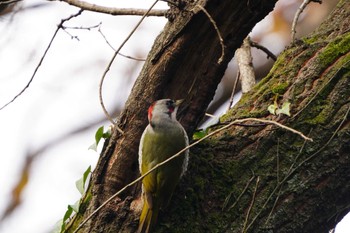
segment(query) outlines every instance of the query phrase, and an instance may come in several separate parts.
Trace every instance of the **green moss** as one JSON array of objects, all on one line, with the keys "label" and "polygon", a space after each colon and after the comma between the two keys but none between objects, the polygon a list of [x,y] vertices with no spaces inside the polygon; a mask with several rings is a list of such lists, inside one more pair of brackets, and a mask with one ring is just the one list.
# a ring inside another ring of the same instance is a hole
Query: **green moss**
[{"label": "green moss", "polygon": [[303,93],[303,92],[305,88],[305,83],[299,82],[301,83],[296,83],[293,85],[293,89],[292,89],[293,91],[292,96],[296,98],[298,98],[301,93]]},{"label": "green moss", "polygon": [[329,114],[330,116],[329,110],[326,109],[324,110],[319,114],[317,116],[307,120],[306,122],[313,125],[322,125],[326,124],[329,120]]},{"label": "green moss", "polygon": [[224,115],[220,117],[220,122],[229,122],[231,119],[232,114],[224,114]]},{"label": "green moss", "polygon": [[273,77],[273,73],[271,71],[268,75],[261,80],[254,86],[254,90],[256,91],[260,90],[262,86],[269,82],[272,77]]},{"label": "green moss", "polygon": [[319,41],[319,37],[317,36],[313,36],[315,37],[310,37],[304,38],[302,39],[304,43],[309,44],[309,45],[312,44],[317,43],[315,42]]},{"label": "green moss", "polygon": [[266,77],[273,75],[271,74],[276,74],[276,71],[281,69],[278,67],[283,67],[287,60],[290,60],[290,57],[293,57],[293,53],[295,53],[295,51],[291,49],[283,52],[279,55],[277,60],[274,64],[270,71],[268,76]]},{"label": "green moss", "polygon": [[267,105],[261,105],[259,109],[250,110],[245,110],[248,109],[243,107],[242,109],[246,109],[244,110],[239,109],[241,108],[234,108],[236,109],[234,110],[239,112],[233,117],[232,118],[232,114],[229,113],[224,115],[221,117],[220,118],[220,122],[229,122],[233,120],[235,117],[235,119],[252,118],[258,118],[267,116],[269,114],[267,110]]},{"label": "green moss", "polygon": [[347,53],[350,49],[350,33],[347,33],[347,34],[339,36],[333,41],[328,44],[320,53],[319,58],[319,62],[325,67],[329,66],[330,62],[331,63],[335,61],[333,60]]},{"label": "green moss", "polygon": [[306,111],[303,112],[303,116],[301,116],[305,119],[304,122],[311,125],[322,125],[326,124],[329,120],[329,115],[333,114],[333,106],[330,106],[329,100],[320,98],[316,98],[309,106]]},{"label": "green moss", "polygon": [[274,87],[273,85],[271,89],[272,93],[276,94],[283,95],[288,88],[289,87],[289,83],[277,83],[279,84],[275,84]]}]

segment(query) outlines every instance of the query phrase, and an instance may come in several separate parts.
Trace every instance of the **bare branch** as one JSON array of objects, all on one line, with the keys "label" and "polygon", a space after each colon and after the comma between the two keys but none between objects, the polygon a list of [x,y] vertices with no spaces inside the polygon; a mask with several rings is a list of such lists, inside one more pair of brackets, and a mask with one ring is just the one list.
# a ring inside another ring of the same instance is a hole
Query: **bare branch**
[{"label": "bare branch", "polygon": [[321,4],[322,2],[322,0],[304,0],[302,4],[299,7],[294,17],[292,24],[292,31],[291,35],[292,43],[295,41],[296,27],[298,21],[301,13],[303,12],[307,5],[311,2],[316,2]]},{"label": "bare branch", "polygon": [[[116,51],[116,50],[107,39],[105,35],[104,34],[101,29],[101,24],[100,27],[99,26],[98,31],[101,35],[109,47],[113,49],[112,50]],[[119,52],[118,54],[123,57],[134,60],[139,61],[144,61],[147,59],[141,58],[137,58],[127,55],[123,54]]]},{"label": "bare branch", "polygon": [[239,69],[237,69],[237,73],[236,76],[232,90],[229,103],[227,111],[229,111],[231,108],[233,104],[234,97],[236,90],[237,85],[240,78],[240,73]]},{"label": "bare branch", "polygon": [[100,81],[99,88],[99,96],[100,104],[105,115],[108,119],[115,127],[122,135],[123,133],[123,131],[118,127],[116,123],[110,115],[105,107],[102,95],[102,89],[104,80],[108,72],[116,57],[121,49],[126,43],[134,33],[143,21],[147,16],[148,14],[152,9],[158,2],[160,0],[156,0],[151,6],[144,14],[142,17],[131,32],[129,34],[125,40],[123,41],[119,47],[115,52],[112,58],[106,68]]},{"label": "bare branch", "polygon": [[256,82],[255,77],[254,69],[252,61],[253,59],[251,53],[251,49],[250,45],[249,40],[248,38],[245,38],[242,45],[239,49],[237,49],[235,54],[240,74],[242,93],[246,93],[252,89]]},{"label": "bare branch", "polygon": [[82,26],[77,27],[69,26],[62,26],[63,29],[67,29],[82,30],[86,30],[90,31],[91,29],[98,28],[101,26],[102,22],[99,23],[95,25],[89,26],[84,26],[86,27]]},{"label": "bare branch", "polygon": [[72,15],[65,19],[62,19],[60,23],[57,27],[57,28],[52,37],[44,53],[35,69],[29,81],[26,85],[17,95],[13,97],[13,99],[8,102],[0,108],[1,111],[3,109],[13,102],[20,96],[24,93],[25,90],[29,87],[33,80],[39,68],[42,64],[43,60],[45,59],[46,55],[50,48],[58,32],[62,27],[65,22],[70,20],[71,19],[80,15],[83,11],[81,8],[78,12],[78,13]]},{"label": "bare branch", "polygon": [[274,60],[275,62],[277,59],[276,55],[274,55],[270,50],[256,42],[252,41],[250,37],[249,38],[249,42],[251,46],[261,50],[267,54],[267,58],[270,58]]},{"label": "bare branch", "polygon": [[164,17],[167,11],[168,10],[153,10],[149,11],[149,13],[147,9],[121,8],[115,8],[102,6],[78,0],[59,0],[67,3],[73,6],[78,7],[84,10],[113,15],[120,15],[139,16],[143,16],[147,11],[147,16],[153,16]]},{"label": "bare branch", "polygon": [[221,48],[221,55],[219,59],[218,60],[218,64],[219,64],[223,61],[225,53],[225,47],[222,36],[221,35],[220,30],[219,30],[215,21],[211,16],[207,10],[202,6],[200,5],[196,5],[196,7],[200,8],[205,14],[213,25],[216,31],[220,42]]}]

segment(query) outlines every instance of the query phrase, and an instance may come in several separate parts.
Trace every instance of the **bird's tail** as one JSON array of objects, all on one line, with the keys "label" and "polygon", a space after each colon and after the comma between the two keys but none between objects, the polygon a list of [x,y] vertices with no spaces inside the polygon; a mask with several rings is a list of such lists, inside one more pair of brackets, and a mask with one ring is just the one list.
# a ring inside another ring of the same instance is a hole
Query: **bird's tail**
[{"label": "bird's tail", "polygon": [[152,203],[152,210],[150,207],[147,201],[145,199],[144,201],[143,208],[141,214],[139,222],[139,225],[137,233],[150,233],[156,222],[158,216],[159,208],[157,205],[153,205],[157,203]]}]

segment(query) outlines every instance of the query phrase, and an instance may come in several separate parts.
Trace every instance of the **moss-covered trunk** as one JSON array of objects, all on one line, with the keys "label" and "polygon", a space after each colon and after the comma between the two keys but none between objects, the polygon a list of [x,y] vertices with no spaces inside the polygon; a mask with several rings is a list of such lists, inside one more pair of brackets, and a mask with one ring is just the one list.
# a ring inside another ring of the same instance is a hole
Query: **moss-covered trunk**
[{"label": "moss-covered trunk", "polygon": [[[264,79],[250,92],[244,95],[239,103],[226,115],[221,118],[221,123],[228,123],[235,119],[253,117],[275,120],[302,132],[312,138],[313,142],[307,141],[295,134],[272,125],[254,126],[255,122],[249,122],[249,126],[235,126],[219,133],[192,149],[189,172],[176,197],[175,204],[169,208],[170,213],[160,221],[164,223],[162,232],[184,232],[189,229],[194,232],[328,232],[350,209],[350,33],[350,1],[342,1],[338,7],[313,35],[299,41],[282,53],[268,76]],[[275,97],[280,108],[284,102],[291,102],[291,117],[271,115],[267,110],[268,106],[274,103]],[[167,224],[171,224],[171,231],[165,231]]]},{"label": "moss-covered trunk", "polygon": [[[170,205],[160,216],[157,232],[326,232],[350,209],[350,128],[348,112],[350,105],[350,2],[346,0],[339,3],[337,8],[312,36],[298,42],[281,55],[269,75],[250,92],[244,95],[239,103],[221,120],[224,124],[238,118],[253,117],[273,119],[296,129],[313,138],[314,142],[306,142],[297,135],[274,126],[235,126],[219,133],[191,149],[189,170],[177,189]],[[138,176],[137,151],[140,135],[146,123],[145,109],[151,101],[162,97],[185,98],[186,107],[182,111],[182,122],[191,136],[214,93],[216,87],[236,49],[255,23],[270,11],[275,1],[260,1],[259,5],[251,5],[253,1],[207,1],[206,8],[218,24],[226,47],[223,62],[217,62],[221,54],[221,47],[213,26],[203,12],[188,12],[167,25],[151,52],[121,116],[119,124],[126,134],[120,136],[116,132],[105,146],[79,213],[72,221],[68,231],[72,232],[86,217],[119,189]],[[138,211],[134,209],[140,190],[139,185],[128,190],[104,207],[85,224],[79,232],[133,232],[137,226]],[[287,101],[291,103],[291,117],[270,115],[266,108],[276,100],[280,106]],[[174,34],[168,32],[175,29],[179,31]]]}]

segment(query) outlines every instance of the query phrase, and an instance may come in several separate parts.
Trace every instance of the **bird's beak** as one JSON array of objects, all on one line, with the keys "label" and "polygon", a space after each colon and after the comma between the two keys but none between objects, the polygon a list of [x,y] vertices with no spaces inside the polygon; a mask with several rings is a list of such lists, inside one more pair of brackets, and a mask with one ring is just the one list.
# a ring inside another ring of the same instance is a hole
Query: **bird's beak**
[{"label": "bird's beak", "polygon": [[185,99],[178,99],[180,100],[176,100],[175,103],[177,107],[181,105],[182,102],[183,104],[184,100]]}]

